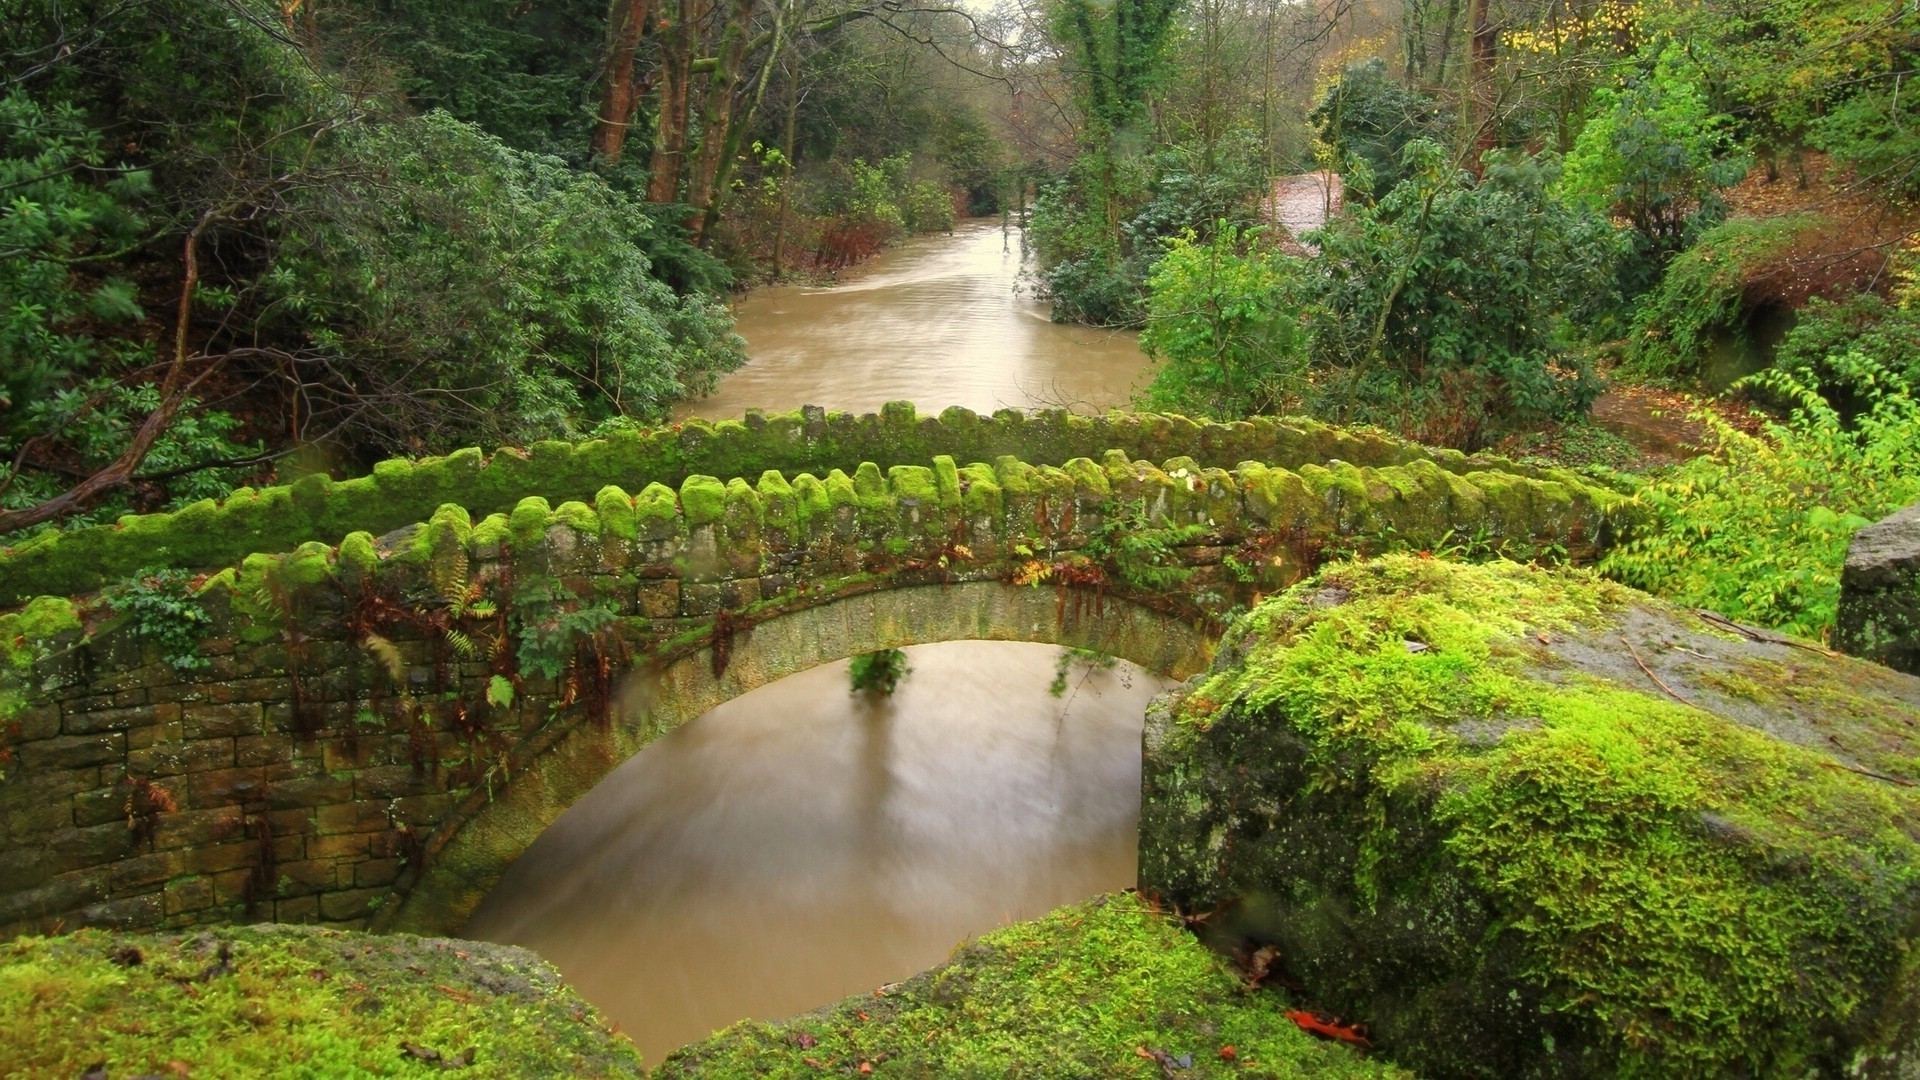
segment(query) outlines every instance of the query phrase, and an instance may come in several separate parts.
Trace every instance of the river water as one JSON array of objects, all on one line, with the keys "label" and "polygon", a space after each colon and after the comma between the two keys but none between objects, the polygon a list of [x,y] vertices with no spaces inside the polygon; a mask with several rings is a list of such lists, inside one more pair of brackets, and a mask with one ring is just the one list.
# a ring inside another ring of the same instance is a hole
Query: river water
[{"label": "river water", "polygon": [[1123,662],[1109,671],[1076,665],[1067,695],[1048,695],[1060,649],[1027,643],[965,642],[909,648],[911,671],[891,698],[850,691],[847,661],[817,667],[735,699],[665,737],[618,768],[539,837],[470,919],[467,935],[535,948],[628,1034],[650,1061],[741,1017],[778,1019],[901,979],[939,963],[963,939],[1135,881],[1141,722],[1147,702],[1168,684]]},{"label": "river water", "polygon": [[985,414],[999,408],[1066,407],[1091,413],[1126,404],[1133,391],[1144,384],[1148,364],[1133,333],[1051,323],[1047,306],[1020,287],[1021,241],[1018,231],[1003,232],[999,222],[976,219],[961,223],[952,236],[918,237],[844,273],[841,283],[829,286],[786,285],[753,291],[736,306],[736,329],[747,341],[749,362],[721,379],[713,394],[677,407],[674,418],[738,419],[748,407],[787,411],[808,403],[856,413],[874,411],[890,400],[909,400],[928,414],[956,404]]},{"label": "river water", "polygon": [[[845,660],[797,674],[717,708],[626,761],[536,840],[469,920],[467,935],[535,948],[629,1035],[649,1061],[740,1018],[779,1019],[935,966],[966,938],[1135,881],[1141,726],[1147,701],[1168,684],[1130,665],[1071,667],[1068,693],[1048,694],[1061,649],[1031,644],[969,640],[908,649],[912,671],[891,698],[851,693]],[[955,403],[979,410],[1064,404],[1091,410],[1124,403],[1146,365],[1131,335],[1050,324],[1044,307],[1014,291],[1020,240],[992,223],[970,222],[950,237],[922,238],[877,258],[835,288],[779,287],[747,296],[737,315],[752,360],[682,414],[737,418],[747,406],[789,411],[807,402],[860,412],[903,398],[931,413]]]}]

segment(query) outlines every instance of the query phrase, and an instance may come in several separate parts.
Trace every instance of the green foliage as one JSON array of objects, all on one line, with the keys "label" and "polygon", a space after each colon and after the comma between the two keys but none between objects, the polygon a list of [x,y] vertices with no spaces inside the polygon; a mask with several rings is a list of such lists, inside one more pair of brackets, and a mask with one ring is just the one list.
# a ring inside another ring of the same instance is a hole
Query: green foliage
[{"label": "green foliage", "polygon": [[[583,603],[555,583],[539,578],[517,589],[511,611],[517,645],[516,660],[520,674],[556,680],[568,671],[583,644],[597,641],[617,623],[618,611],[611,603]],[[495,688],[489,684],[490,700]]]},{"label": "green foliage", "polygon": [[1668,45],[1647,74],[1620,89],[1601,87],[1592,98],[1592,114],[1568,155],[1558,190],[1572,201],[1631,223],[1635,239],[1634,257],[1623,262],[1623,289],[1630,297],[1646,290],[1669,259],[1726,217],[1727,208],[1720,192],[1745,175],[1748,162],[1733,152],[1730,117],[1716,110],[1702,86],[1703,78],[1677,46]]},{"label": "green foliage", "polygon": [[1308,322],[1311,290],[1305,262],[1265,246],[1261,229],[1243,230],[1222,221],[1204,244],[1191,233],[1170,240],[1148,283],[1151,291],[1146,327],[1140,337],[1141,349],[1162,362],[1144,397],[1148,407],[1226,419],[1286,412],[1303,397],[1309,353]]},{"label": "green foliage", "polygon": [[392,55],[402,66],[398,84],[421,111],[438,108],[478,126],[516,149],[560,156],[576,163],[586,158],[608,8],[602,0],[465,0],[455,6],[432,0],[347,0],[318,6],[323,41],[342,42],[334,48],[378,48]]},{"label": "green foliage", "polygon": [[1075,78],[1075,90],[1086,112],[1110,134],[1142,118],[1149,97],[1165,73],[1165,48],[1179,5],[1178,0],[1064,0],[1051,10],[1053,40],[1061,44],[1073,61],[1069,68]]},{"label": "green foliage", "polygon": [[1808,637],[1824,637],[1833,626],[1846,550],[1855,530],[1920,498],[1920,400],[1892,381],[1884,367],[1858,352],[1833,355],[1824,362],[1857,397],[1860,410],[1849,427],[1821,395],[1822,385],[1784,371],[1767,372],[1748,381],[1760,389],[1794,403],[1788,420],[1769,424],[1761,436],[1746,435],[1709,410],[1698,414],[1712,441],[1709,452],[1651,480],[1634,498],[1646,516],[1626,541],[1607,552],[1601,568],[1612,577],[1679,602]]},{"label": "green foliage", "polygon": [[642,1076],[645,1072],[630,1042],[609,1032],[594,1011],[530,953],[480,944],[424,940],[404,935],[351,934],[311,927],[212,927],[197,933],[121,935],[86,929],[52,938],[22,937],[0,947],[0,1009],[15,1022],[0,1026],[0,1074],[74,1077],[93,1070],[117,1077],[176,1074],[178,1064],[209,1076],[444,1077],[447,1064],[416,1059],[402,1047],[416,1045],[457,1061],[472,1048],[470,1076]]},{"label": "green foliage", "polygon": [[1869,291],[1836,302],[1814,297],[1797,315],[1796,321],[1776,350],[1774,366],[1818,388],[1848,422],[1863,408],[1862,397],[1870,388],[1851,384],[1858,366],[1831,362],[1857,353],[1872,361],[1878,388],[1899,390],[1920,399],[1920,312],[1908,299],[1895,303]]},{"label": "green foliage", "polygon": [[1086,547],[1087,554],[1102,563],[1121,580],[1136,587],[1152,591],[1169,591],[1182,585],[1192,576],[1192,570],[1181,561],[1178,547],[1203,540],[1208,534],[1206,527],[1197,524],[1157,526],[1152,523],[1143,498],[1128,503],[1110,502],[1103,508],[1101,524],[1090,533]]},{"label": "green foliage", "polygon": [[1670,263],[1656,288],[1641,298],[1634,317],[1627,358],[1630,371],[1649,376],[1678,376],[1696,373],[1715,337],[1738,328],[1745,314],[1745,291],[1750,278],[1781,261],[1821,219],[1805,213],[1761,219],[1739,218],[1726,221],[1703,234],[1697,244]]},{"label": "green foliage", "polygon": [[850,661],[850,682],[852,692],[870,691],[882,695],[890,695],[911,670],[905,652],[899,649],[887,649],[859,655]]},{"label": "green foliage", "polygon": [[353,134],[341,154],[369,170],[318,195],[312,214],[290,220],[281,263],[270,279],[280,311],[329,363],[341,385],[328,388],[351,402],[379,402],[352,421],[361,438],[385,450],[420,452],[578,435],[609,416],[659,418],[678,397],[703,391],[744,357],[719,304],[699,296],[678,297],[650,274],[637,235],[649,226],[639,207],[591,175],[570,171],[557,160],[520,153],[440,112]]},{"label": "green foliage", "polygon": [[212,661],[200,652],[199,643],[213,620],[195,597],[190,571],[175,569],[156,569],[143,572],[133,579],[105,591],[103,595],[115,614],[127,618],[129,626],[140,639],[158,647],[165,661],[178,671],[206,670]]},{"label": "green foliage", "polygon": [[[0,99],[0,297],[6,297],[0,316],[0,410],[26,406],[72,377],[138,360],[148,353],[131,329],[143,315],[133,283],[120,276],[102,276],[96,269],[119,250],[139,243],[146,225],[140,210],[152,187],[148,172],[110,163],[102,135],[79,109],[65,102],[42,103],[16,90]],[[0,430],[14,426],[9,412],[0,411]]]},{"label": "green foliage", "polygon": [[[1042,187],[1032,211],[1029,235],[1040,264],[1043,291],[1053,304],[1052,318],[1109,326],[1137,326],[1145,320],[1148,281],[1169,240],[1188,234],[1208,240],[1220,222],[1247,227],[1264,181],[1250,144],[1238,143],[1220,147],[1209,163],[1199,146],[1170,146],[1145,157],[1113,160],[1104,152],[1083,153],[1061,177]],[[1108,211],[1119,215],[1119,228],[1110,227]]]},{"label": "green foliage", "polygon": [[[1169,1075],[1195,1080],[1241,1076],[1312,1077],[1322,1080],[1387,1080],[1410,1075],[1342,1045],[1310,1037],[1285,1016],[1283,1003],[1269,994],[1250,994],[1222,960],[1171,919],[1134,895],[1121,893],[1066,907],[1043,918],[997,930],[959,948],[947,964],[900,984],[777,1024],[742,1022],[670,1055],[655,1075],[663,1080],[812,1077],[835,1067],[885,1078],[1018,1076],[1030,1080],[1160,1080]],[[1167,1067],[1151,1057],[1150,1050],[1166,1055]]]},{"label": "green foliage", "polygon": [[1570,347],[1571,328],[1610,305],[1612,268],[1623,246],[1617,232],[1600,215],[1570,206],[1550,193],[1559,169],[1553,155],[1488,154],[1485,177],[1478,181],[1453,168],[1442,147],[1417,139],[1406,150],[1407,177],[1376,205],[1338,219],[1317,235],[1327,279],[1323,304],[1332,315],[1317,345],[1326,373],[1316,381],[1316,411],[1420,432],[1428,441],[1475,448],[1505,424],[1582,413],[1599,391],[1586,360]]},{"label": "green foliage", "polygon": [[1358,201],[1376,201],[1392,191],[1405,176],[1405,149],[1415,139],[1443,137],[1453,120],[1433,98],[1390,77],[1385,60],[1375,57],[1346,68],[1308,115],[1334,168],[1344,179],[1348,196]]},{"label": "green foliage", "polygon": [[1092,650],[1077,648],[1063,648],[1056,658],[1054,675],[1047,688],[1050,696],[1063,697],[1069,688],[1072,671],[1077,667],[1088,673],[1097,670],[1111,670],[1117,665],[1118,659],[1111,655]]}]

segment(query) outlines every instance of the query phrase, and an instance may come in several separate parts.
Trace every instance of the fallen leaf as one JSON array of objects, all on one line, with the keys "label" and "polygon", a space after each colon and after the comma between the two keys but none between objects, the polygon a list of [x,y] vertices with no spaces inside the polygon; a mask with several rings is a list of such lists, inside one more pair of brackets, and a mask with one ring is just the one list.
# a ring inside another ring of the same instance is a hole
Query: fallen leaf
[{"label": "fallen leaf", "polygon": [[1237,1059],[1237,1052],[1234,1046],[1229,1044],[1221,1047],[1219,1051],[1219,1055],[1222,1060],[1233,1061]]}]

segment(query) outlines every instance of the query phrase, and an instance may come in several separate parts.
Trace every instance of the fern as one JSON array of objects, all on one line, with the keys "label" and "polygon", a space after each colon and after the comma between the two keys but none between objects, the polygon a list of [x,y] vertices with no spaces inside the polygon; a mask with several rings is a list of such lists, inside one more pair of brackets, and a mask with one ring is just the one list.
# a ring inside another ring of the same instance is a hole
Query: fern
[{"label": "fern", "polygon": [[369,632],[361,642],[362,646],[386,671],[392,681],[397,685],[404,683],[405,660],[397,646],[390,640],[379,634]]}]

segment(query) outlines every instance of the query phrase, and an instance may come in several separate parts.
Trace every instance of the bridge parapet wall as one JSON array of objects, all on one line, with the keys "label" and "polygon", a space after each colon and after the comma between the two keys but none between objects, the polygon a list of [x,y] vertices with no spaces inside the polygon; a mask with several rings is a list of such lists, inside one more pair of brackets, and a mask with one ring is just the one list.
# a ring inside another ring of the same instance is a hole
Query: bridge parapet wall
[{"label": "bridge parapet wall", "polygon": [[1455,473],[1490,471],[1571,482],[1572,474],[1535,468],[1496,457],[1469,456],[1295,417],[1216,423],[1173,415],[1120,413],[1088,418],[1056,410],[1032,415],[1009,409],[984,417],[959,407],[925,418],[904,401],[863,417],[812,408],[773,416],[750,412],[744,421],[690,421],[672,428],[620,432],[585,442],[545,442],[486,455],[474,448],[443,457],[381,462],[370,475],[340,482],[315,474],[288,485],[236,492],[223,501],[206,500],[172,513],[125,516],[116,524],[49,533],[18,547],[0,549],[0,607],[21,603],[37,594],[81,594],[158,565],[214,570],[260,551],[285,551],[313,539],[334,542],[356,530],[378,535],[423,520],[443,504],[459,504],[478,516],[509,511],[524,497],[590,501],[607,483],[637,487],[654,480],[676,488],[690,475],[758,477],[765,470],[825,475],[831,467],[863,462],[923,465],[941,454],[966,463],[1010,456],[1038,465],[1058,465],[1077,457],[1097,458],[1110,449],[1155,462],[1186,454],[1204,466],[1231,468],[1248,459],[1291,468],[1338,459],[1374,468],[1428,459]]},{"label": "bridge parapet wall", "polygon": [[[59,925],[177,926],[252,918],[362,925],[409,890],[474,816],[508,794],[535,807],[516,821],[550,821],[578,791],[541,788],[540,756],[563,744],[602,773],[667,728],[666,712],[611,715],[621,676],[698,658],[721,679],[731,655],[761,624],[878,592],[990,582],[1051,601],[1004,627],[982,606],[974,635],[1084,643],[1103,602],[1124,602],[1209,633],[1236,602],[1296,580],[1329,555],[1357,549],[1512,543],[1515,555],[1551,549],[1577,560],[1594,554],[1618,495],[1578,483],[1484,469],[1452,471],[1425,457],[1374,468],[1335,460],[1291,469],[1248,461],[1227,469],[1179,456],[1154,465],[1119,451],[1045,465],[1010,458],[964,464],[944,454],[921,464],[728,479],[692,474],[677,486],[602,487],[586,502],[530,498],[479,520],[457,504],[379,538],[363,531],[279,554],[256,554],[208,579],[195,600],[211,621],[197,654],[170,659],[96,601],[48,598],[0,619],[7,696],[0,803],[0,934]],[[495,865],[538,834],[493,840]],[[816,658],[786,658],[787,667],[840,658],[825,644]],[[1122,549],[1121,536],[1156,539],[1144,549]],[[862,645],[914,643],[906,631]]]}]

